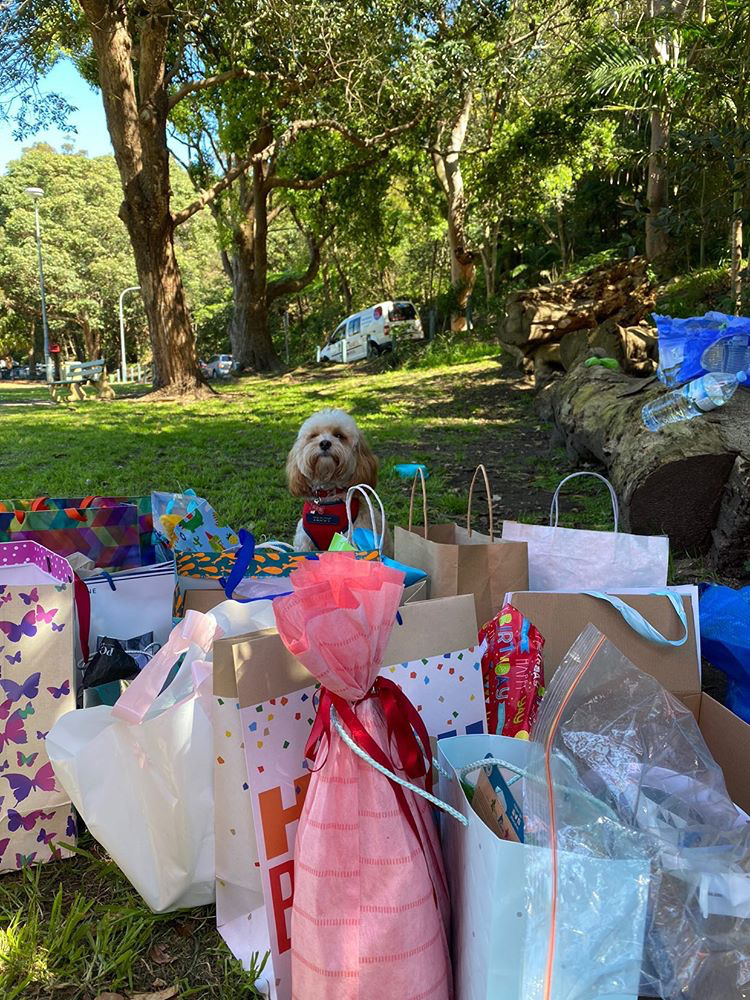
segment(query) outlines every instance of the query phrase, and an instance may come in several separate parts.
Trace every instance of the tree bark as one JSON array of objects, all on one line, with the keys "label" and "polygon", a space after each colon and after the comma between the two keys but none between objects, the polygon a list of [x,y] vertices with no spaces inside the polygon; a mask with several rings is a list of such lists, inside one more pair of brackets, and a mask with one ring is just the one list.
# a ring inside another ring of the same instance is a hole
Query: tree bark
[{"label": "tree bark", "polygon": [[348,315],[352,312],[353,302],[353,293],[347,277],[339,260],[338,255],[334,249],[332,252],[332,256],[339,279],[342,292],[344,296],[345,309]]},{"label": "tree bark", "polygon": [[733,197],[733,212],[731,226],[730,246],[731,250],[731,291],[734,310],[734,315],[740,315],[741,310],[742,292],[743,233],[742,202],[742,192],[735,190]]},{"label": "tree bark", "polygon": [[646,236],[646,256],[649,261],[654,261],[665,254],[668,248],[668,238],[664,226],[660,223],[659,215],[668,205],[668,181],[666,165],[666,157],[669,141],[669,122],[666,113],[660,109],[654,108],[651,113],[650,130],[650,145],[648,161]]},{"label": "tree bark", "polygon": [[327,236],[317,239],[307,234],[310,256],[307,269],[303,273],[269,281],[268,274],[268,238],[270,221],[278,212],[269,212],[269,197],[271,193],[272,164],[258,161],[253,168],[252,184],[244,178],[239,182],[240,200],[243,216],[242,222],[234,228],[235,254],[231,264],[234,305],[230,334],[233,356],[241,370],[248,368],[260,372],[273,372],[281,370],[283,366],[273,343],[270,330],[271,307],[275,301],[300,291],[314,279],[320,267],[320,249]]},{"label": "tree bark", "polygon": [[[625,529],[644,534],[667,534],[676,549],[707,549],[711,544],[731,474],[739,475],[743,469],[734,469],[739,454],[750,459],[750,407],[733,406],[731,413],[720,410],[695,419],[669,426],[658,433],[648,432],[641,423],[641,406],[664,391],[606,369],[577,367],[549,387],[544,403],[550,408],[558,436],[570,457],[577,460],[594,458],[604,465],[620,499]],[[727,510],[722,525],[722,552],[747,550],[734,530],[745,531],[748,510],[745,502],[733,524],[727,523]]]},{"label": "tree bark", "polygon": [[96,58],[106,117],[124,194],[120,214],[129,232],[150,335],[154,366],[154,386],[181,393],[195,390],[200,384],[195,353],[195,341],[174,248],[174,222],[170,207],[169,156],[166,129],[169,106],[165,68],[171,9],[164,0],[155,0],[142,23],[139,40],[138,87],[133,69],[133,44],[126,6],[113,0],[80,0],[88,21]]},{"label": "tree bark", "polygon": [[467,330],[466,307],[476,279],[476,265],[479,253],[468,248],[468,240],[465,228],[467,203],[460,163],[460,155],[464,144],[472,107],[472,88],[467,84],[464,91],[461,106],[450,126],[447,149],[440,149],[440,136],[431,149],[433,166],[446,200],[451,272],[451,282],[455,298],[455,308],[451,318],[451,328],[455,331]]},{"label": "tree bark", "polygon": [[84,315],[79,318],[79,324],[81,328],[83,336],[85,359],[88,361],[99,360],[101,356],[100,330],[92,330],[88,317]]}]

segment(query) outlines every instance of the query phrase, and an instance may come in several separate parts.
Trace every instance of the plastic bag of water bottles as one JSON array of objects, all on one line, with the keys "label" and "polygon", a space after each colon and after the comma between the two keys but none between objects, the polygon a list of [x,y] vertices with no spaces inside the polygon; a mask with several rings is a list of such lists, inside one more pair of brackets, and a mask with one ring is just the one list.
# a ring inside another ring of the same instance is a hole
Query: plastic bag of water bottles
[{"label": "plastic bag of water bottles", "polygon": [[750,318],[729,315],[718,312],[708,312],[704,316],[682,319],[653,314],[659,337],[659,363],[657,374],[660,381],[669,387],[677,386],[710,372],[722,372],[734,374],[740,371],[747,371],[750,366]]}]

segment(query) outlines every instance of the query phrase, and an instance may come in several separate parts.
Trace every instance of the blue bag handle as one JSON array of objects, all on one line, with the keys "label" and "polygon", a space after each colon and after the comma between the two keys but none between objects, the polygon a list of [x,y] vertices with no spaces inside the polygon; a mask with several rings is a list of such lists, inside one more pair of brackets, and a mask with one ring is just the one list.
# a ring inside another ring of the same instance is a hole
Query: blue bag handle
[{"label": "blue bag handle", "polygon": [[584,591],[583,593],[608,603],[618,611],[629,626],[638,634],[657,645],[679,647],[687,641],[688,635],[688,627],[684,605],[679,595],[666,589],[652,592],[654,596],[663,596],[668,598],[681,622],[684,633],[681,638],[673,640],[667,639],[644,618],[639,612],[616,597],[602,592]]},{"label": "blue bag handle", "polygon": [[241,528],[238,534],[240,545],[234,565],[228,577],[221,580],[226,597],[231,600],[234,591],[243,579],[255,555],[256,542],[253,534]]}]

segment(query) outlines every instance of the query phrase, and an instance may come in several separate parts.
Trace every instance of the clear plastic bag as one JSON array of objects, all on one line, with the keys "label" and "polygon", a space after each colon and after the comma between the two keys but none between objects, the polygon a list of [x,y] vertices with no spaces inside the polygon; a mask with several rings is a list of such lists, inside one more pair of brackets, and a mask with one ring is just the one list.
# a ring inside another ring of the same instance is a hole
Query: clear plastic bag
[{"label": "clear plastic bag", "polygon": [[[591,625],[574,644],[554,676],[535,724],[524,802],[526,841],[549,850],[537,851],[527,873],[531,925],[524,972],[524,1000],[594,1000],[638,995],[686,1000],[748,1000],[750,988],[750,821],[729,799],[721,770],[710,755],[693,715],[653,678],[641,672]],[[630,861],[633,870],[612,893],[612,880],[602,883],[603,892],[591,891],[591,866],[597,862],[620,863]],[[551,768],[558,755],[571,765],[570,769]],[[633,974],[642,947],[640,982]],[[572,967],[579,971],[575,981],[565,972]]]}]

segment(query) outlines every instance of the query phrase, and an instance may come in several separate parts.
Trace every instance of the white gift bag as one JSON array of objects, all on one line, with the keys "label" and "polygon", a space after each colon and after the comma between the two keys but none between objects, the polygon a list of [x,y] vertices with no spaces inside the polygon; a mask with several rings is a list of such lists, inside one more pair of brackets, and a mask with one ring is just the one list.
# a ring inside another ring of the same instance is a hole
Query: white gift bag
[{"label": "white gift bag", "polygon": [[[211,723],[196,693],[210,669],[203,659],[218,632],[216,617],[189,611],[164,645],[121,696],[114,707],[100,706],[74,711],[61,717],[47,736],[46,747],[57,778],[70,797],[94,837],[102,844],[152,910],[159,912],[211,903],[214,898],[214,857]],[[185,657],[171,685],[160,694],[170,671],[184,652]]]},{"label": "white gift bag", "polygon": [[[437,741],[440,763],[438,796],[469,819],[466,827],[446,817],[442,819],[442,843],[451,899],[455,1000],[524,1000],[523,983],[525,949],[544,948],[544,941],[527,940],[527,868],[537,847],[498,838],[470,807],[459,780],[477,767],[489,755],[524,771],[529,757],[529,742],[495,735],[467,735]],[[637,1000],[643,949],[633,942],[642,941],[647,909],[641,888],[649,873],[648,861],[628,860],[614,862],[568,855],[571,864],[576,866],[583,898],[609,894],[617,902],[623,932],[616,944],[619,981],[626,983],[625,989],[608,994],[608,1000]],[[553,1000],[579,995],[574,988],[579,971],[558,956]],[[560,857],[561,866],[566,864],[566,856]]]},{"label": "white gift bag", "polygon": [[[235,956],[241,959],[245,968],[250,968],[254,952],[264,953],[269,949],[265,939],[256,941],[254,931],[266,937],[264,919],[256,920],[254,928],[249,925],[249,915],[263,907],[261,876],[245,755],[238,698],[219,698],[207,686],[201,688],[201,696],[205,692],[213,724],[213,779],[217,929]],[[224,639],[276,627],[271,600],[256,600],[246,603],[230,600],[212,609]]]},{"label": "white gift bag", "polygon": [[165,562],[114,573],[98,573],[85,579],[91,600],[91,616],[89,632],[89,646],[92,653],[97,650],[97,640],[103,636],[124,641],[152,631],[155,644],[164,645],[173,627],[172,608],[175,579],[174,560]]},{"label": "white gift bag", "polygon": [[[616,494],[608,480],[596,473],[578,472],[564,478],[557,487],[552,500],[549,526],[533,525],[510,521],[503,522],[503,539],[528,542],[529,591],[575,592],[593,590],[618,593],[631,588],[662,589],[666,587],[669,555],[669,537],[631,534],[619,531],[619,507]],[[614,520],[614,532],[571,529],[558,526],[560,490],[565,483],[578,476],[592,476],[604,482],[611,495]]]}]

